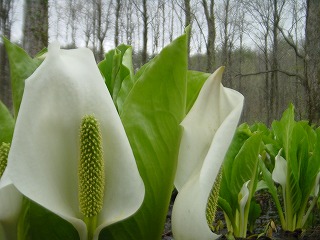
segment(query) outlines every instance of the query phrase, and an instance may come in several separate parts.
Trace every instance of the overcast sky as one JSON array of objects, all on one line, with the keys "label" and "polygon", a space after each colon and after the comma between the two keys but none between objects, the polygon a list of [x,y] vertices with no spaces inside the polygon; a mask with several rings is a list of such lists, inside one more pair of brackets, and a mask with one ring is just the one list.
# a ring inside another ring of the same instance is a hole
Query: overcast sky
[{"label": "overcast sky", "polygon": [[[49,41],[58,40],[62,44],[66,44],[71,41],[67,34],[68,30],[65,21],[57,21],[57,15],[56,10],[53,6],[53,2],[57,3],[62,6],[67,2],[64,0],[49,0],[49,7],[50,5],[49,14]],[[14,20],[12,32],[12,37],[11,35],[13,41],[21,43],[22,39],[23,6],[24,0],[14,0]],[[205,46],[202,34],[196,21],[194,21],[193,26],[192,32],[193,36],[191,40],[191,52],[196,52],[200,49],[196,49],[195,45],[200,45],[198,41],[202,41],[203,48],[202,46],[201,52],[205,52]],[[245,43],[247,47],[254,48],[256,40],[254,41],[252,40],[254,35],[254,30],[249,29],[249,30],[245,36]],[[105,50],[107,51],[114,47],[113,42],[113,34],[111,29],[107,35],[105,43]],[[80,47],[84,46],[84,38],[82,33],[78,30],[77,37],[77,46]],[[291,24],[290,14],[286,14],[282,19],[282,23],[286,26],[290,26]],[[183,33],[183,27],[176,24],[174,36],[176,37]],[[217,23],[217,34],[216,45],[220,46],[221,42],[220,37],[221,35],[219,27],[219,23]],[[204,16],[200,14],[199,18],[202,22],[201,27],[206,36],[206,24],[204,24]],[[135,40],[135,44],[138,46],[133,45],[134,49],[136,47],[140,48],[141,40]],[[151,25],[149,23],[149,35],[153,33]],[[219,2],[224,0],[217,0],[218,3],[215,5],[219,12]],[[152,45],[152,38],[150,35],[148,46]],[[300,27],[301,31],[303,31],[303,22]],[[179,15],[183,15],[182,11],[176,13]],[[138,34],[136,38],[142,38]],[[179,17],[184,20],[184,16]],[[303,32],[301,32],[300,36],[303,36]],[[252,32],[251,36],[249,36],[251,30]],[[178,5],[177,4],[177,9],[180,9]],[[178,18],[176,22],[179,22]]]}]

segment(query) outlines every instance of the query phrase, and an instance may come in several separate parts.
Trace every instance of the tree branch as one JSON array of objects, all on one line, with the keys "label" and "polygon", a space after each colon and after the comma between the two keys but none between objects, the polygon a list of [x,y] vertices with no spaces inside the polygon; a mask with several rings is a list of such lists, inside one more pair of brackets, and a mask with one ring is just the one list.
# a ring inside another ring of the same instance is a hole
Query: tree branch
[{"label": "tree branch", "polygon": [[251,73],[242,74],[240,73],[235,75],[235,77],[240,77],[253,76],[257,75],[270,73],[275,72],[279,72],[284,74],[290,77],[296,77],[303,81],[306,79],[302,76],[302,75],[294,73],[279,69],[275,69],[273,70],[263,71]]}]

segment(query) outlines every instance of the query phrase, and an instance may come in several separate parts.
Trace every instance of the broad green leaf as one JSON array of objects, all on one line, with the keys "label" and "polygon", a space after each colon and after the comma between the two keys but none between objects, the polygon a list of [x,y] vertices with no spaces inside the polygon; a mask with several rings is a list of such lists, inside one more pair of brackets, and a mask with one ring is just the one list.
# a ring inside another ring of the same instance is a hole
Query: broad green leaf
[{"label": "broad green leaf", "polygon": [[284,112],[280,121],[274,121],[272,124],[272,128],[275,136],[282,146],[284,150],[284,157],[288,162],[289,160],[289,152],[291,141],[292,133],[294,126],[296,123],[294,120],[294,107],[291,103],[289,107],[285,112]]},{"label": "broad green leaf", "polygon": [[11,83],[13,99],[14,114],[14,118],[16,118],[19,110],[23,94],[24,88],[24,82],[37,68],[41,64],[42,60],[37,58],[32,59],[23,49],[7,40],[6,38],[3,38],[8,56],[9,60],[10,70]]},{"label": "broad green leaf", "polygon": [[268,188],[268,190],[272,197],[275,203],[278,212],[279,218],[280,216],[281,225],[284,226],[285,222],[284,216],[282,210],[278,195],[277,189],[275,185],[274,184],[271,173],[269,171],[266,167],[263,161],[259,158],[259,166],[263,176],[264,181]]},{"label": "broad green leaf", "polygon": [[0,101],[0,145],[2,142],[11,143],[14,127],[15,122],[10,112],[4,104]]},{"label": "broad green leaf", "polygon": [[248,219],[249,229],[250,232],[254,232],[253,231],[255,227],[254,224],[255,226],[256,218],[257,220],[259,216],[260,217],[262,211],[261,208],[260,204],[259,204],[253,199],[252,198],[250,205],[249,215]]},{"label": "broad green leaf", "polygon": [[[230,191],[237,193],[239,193],[244,183],[249,180],[253,182],[255,181],[255,177],[257,173],[258,163],[258,158],[260,150],[261,140],[261,134],[254,134],[246,140],[239,152],[235,158],[232,165],[233,165],[230,184]],[[249,186],[252,184],[250,182]]]},{"label": "broad green leaf", "polygon": [[[233,163],[235,158],[239,152],[241,148],[245,142],[252,134],[249,128],[248,124],[244,123],[239,126],[236,131],[230,146],[226,154],[225,159],[223,165],[223,176],[226,180],[228,185],[227,188],[229,188],[230,182],[232,175]],[[229,192],[229,190],[226,191]]]},{"label": "broad green leaf", "polygon": [[233,210],[229,202],[229,201],[226,200],[219,196],[218,202],[218,206],[222,209],[225,215],[227,215],[228,219],[229,219],[233,227],[233,228],[237,228],[237,226],[235,222],[234,221],[235,217],[233,213]]},{"label": "broad green leaf", "polygon": [[187,33],[178,38],[165,48],[139,73],[139,77],[126,99],[123,105],[122,111],[120,115],[134,153],[140,173],[144,181],[146,192],[144,201],[141,208],[136,214],[124,221],[110,226],[102,230],[99,239],[144,240],[156,240],[161,238],[170,199],[176,169],[178,152],[181,133],[181,129],[179,125],[185,115],[186,93],[187,51]]},{"label": "broad green leaf", "polygon": [[56,215],[44,208],[30,200],[24,197],[22,211],[19,219],[18,228],[18,240],[42,240],[44,239],[49,240],[75,240],[80,239],[77,230],[73,227],[71,223]]},{"label": "broad green leaf", "polygon": [[252,134],[250,130],[248,125],[244,123],[238,127],[236,131],[230,146],[226,154],[223,164],[223,173],[221,182],[220,187],[220,197],[227,201],[231,206],[235,207],[237,204],[237,200],[238,192],[230,191],[230,187],[231,183],[230,183],[232,176],[233,163],[235,158],[239,152],[244,143],[250,136]]},{"label": "broad green leaf", "polygon": [[313,146],[313,151],[311,154],[311,158],[310,156],[309,161],[307,173],[309,175],[314,176],[314,180],[320,169],[320,128],[318,128],[315,130],[316,136],[316,138],[312,144],[314,147]]},{"label": "broad green leaf", "polygon": [[189,70],[187,73],[187,96],[186,113],[188,113],[197,98],[198,95],[204,83],[208,78],[211,75],[208,73],[193,71]]},{"label": "broad green leaf", "polygon": [[116,106],[120,114],[124,102],[126,97],[130,91],[133,85],[134,81],[134,77],[132,61],[132,47],[125,45],[120,45],[115,49],[110,51],[105,55],[105,59],[98,64],[100,70],[105,79],[106,84]]}]

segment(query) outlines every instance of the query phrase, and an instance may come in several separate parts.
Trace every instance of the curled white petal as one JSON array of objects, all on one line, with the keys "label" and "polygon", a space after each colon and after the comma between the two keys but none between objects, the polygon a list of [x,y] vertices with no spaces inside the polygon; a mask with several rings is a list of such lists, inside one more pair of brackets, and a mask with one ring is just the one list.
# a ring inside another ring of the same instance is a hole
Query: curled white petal
[{"label": "curled white petal", "polygon": [[95,235],[96,239],[100,230],[104,227],[132,215],[140,206],[144,197],[144,186],[138,171],[132,151],[120,119],[97,66],[92,53],[89,49],[64,50],[60,49],[59,44],[55,43],[50,45],[45,59],[41,65],[25,82],[25,89],[16,124],[10,151],[8,165],[10,176],[17,189],[29,198],[72,223],[78,231],[81,239],[86,239],[86,228],[79,210],[78,197],[78,182],[77,178],[79,153],[79,129],[81,120],[84,115],[94,115],[100,123],[104,154],[106,180],[103,209],[99,215],[98,228]]},{"label": "curled white petal", "polygon": [[175,240],[208,239],[215,239],[219,237],[210,230],[206,220],[206,208],[211,189],[216,179],[228,148],[230,144],[237,126],[241,113],[243,105],[243,97],[240,93],[222,86],[221,81],[222,75],[224,68],[219,68],[215,73],[210,76],[203,86],[194,105],[181,124],[184,130],[182,137],[179,155],[178,166],[175,181],[175,185],[179,192],[173,207],[172,224],[173,232]]},{"label": "curled white petal", "polygon": [[272,173],[272,179],[277,183],[278,183],[284,188],[285,184],[286,186],[287,167],[287,161],[281,156],[281,152],[283,150],[281,149],[275,158],[275,165],[274,169]]}]

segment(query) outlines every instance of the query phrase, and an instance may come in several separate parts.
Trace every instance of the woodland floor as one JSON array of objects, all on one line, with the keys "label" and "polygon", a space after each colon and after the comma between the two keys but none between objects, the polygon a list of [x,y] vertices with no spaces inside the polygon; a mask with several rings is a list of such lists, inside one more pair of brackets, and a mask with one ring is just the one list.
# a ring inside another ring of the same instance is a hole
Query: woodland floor
[{"label": "woodland floor", "polygon": [[[280,224],[275,206],[271,197],[267,192],[263,192],[256,195],[256,201],[260,204],[262,212],[260,217],[256,220],[255,225],[253,232],[248,232],[246,239],[257,239],[259,234],[260,235],[259,239],[264,240],[307,240],[320,239],[320,209],[316,207],[311,214],[309,218],[308,227],[305,229],[301,229],[291,232],[283,231]],[[167,215],[167,219],[162,237],[162,240],[173,240],[171,228],[171,215],[173,203],[177,192],[174,192],[171,201],[169,210]],[[226,240],[227,229],[226,228],[222,211],[218,210],[216,217],[216,221],[221,223],[222,228],[218,233],[222,236],[218,239]],[[269,227],[271,220],[274,223],[273,228]]]}]

